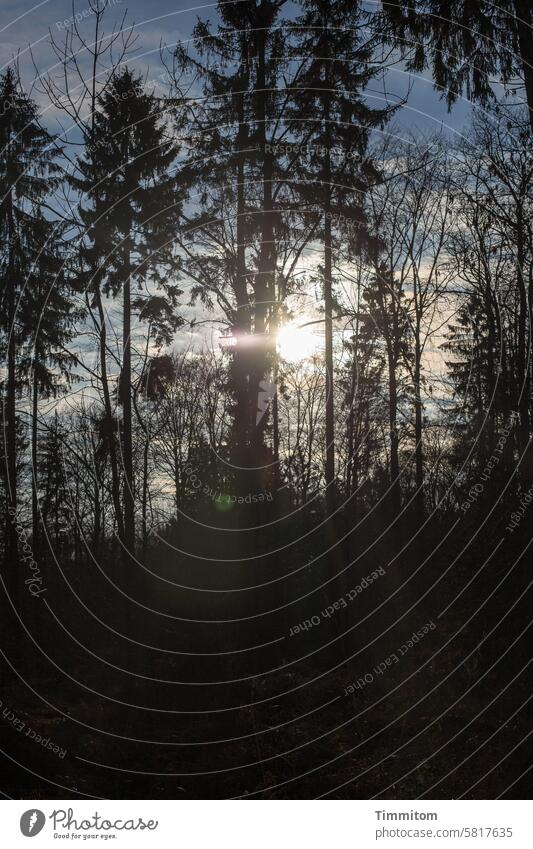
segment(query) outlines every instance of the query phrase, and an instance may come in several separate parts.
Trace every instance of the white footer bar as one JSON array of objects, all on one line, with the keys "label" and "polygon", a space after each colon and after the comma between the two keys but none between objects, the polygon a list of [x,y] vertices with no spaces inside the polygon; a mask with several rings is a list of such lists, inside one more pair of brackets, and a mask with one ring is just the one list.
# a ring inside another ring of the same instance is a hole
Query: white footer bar
[{"label": "white footer bar", "polygon": [[168,847],[188,849],[279,849],[366,849],[371,846],[410,847],[505,847],[512,849],[532,849],[533,845],[529,815],[531,804],[526,801],[358,801],[268,801],[254,800],[239,802],[213,801],[130,800],[80,801],[10,800],[0,803],[1,844],[7,848],[32,845],[36,848],[68,844],[127,847],[152,846],[164,849]]}]

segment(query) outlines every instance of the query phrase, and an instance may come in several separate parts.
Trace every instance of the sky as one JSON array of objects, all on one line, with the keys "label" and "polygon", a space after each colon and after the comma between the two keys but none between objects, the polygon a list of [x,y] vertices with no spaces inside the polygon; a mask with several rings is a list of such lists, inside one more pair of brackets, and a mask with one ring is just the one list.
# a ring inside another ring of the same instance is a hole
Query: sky
[{"label": "sky", "polygon": [[[34,62],[41,74],[58,71],[59,67],[50,44],[50,32],[61,41],[73,13],[82,16],[81,30],[90,34],[92,23],[88,0],[57,0],[44,0],[34,3],[29,0],[2,0],[0,11],[0,68],[4,70],[18,52],[22,78],[27,86],[35,77]],[[135,24],[139,36],[131,63],[150,78],[156,78],[160,70],[159,51],[161,42],[170,45],[188,39],[197,17],[217,21],[216,3],[193,4],[184,0],[150,0],[110,0],[106,18],[108,27],[121,21],[125,14],[127,24]],[[408,102],[401,110],[396,119],[397,126],[413,129],[423,128],[428,131],[447,130],[455,134],[462,131],[469,120],[473,108],[466,99],[459,100],[450,113],[445,103],[435,91],[429,77],[412,77],[399,65],[389,70],[386,82],[387,89],[392,95],[392,100],[404,97],[411,85]],[[368,94],[382,99],[384,93],[377,87]],[[44,99],[37,89],[34,94],[37,101],[44,103]],[[54,114],[48,109],[49,124],[53,127]]]},{"label": "sky", "polygon": [[[35,78],[37,67],[39,75],[59,74],[61,69],[50,43],[51,35],[61,43],[74,13],[79,16],[81,31],[89,36],[93,33],[94,19],[86,0],[50,0],[33,3],[28,0],[2,0],[0,11],[0,69],[4,70],[18,52],[21,76],[27,88]],[[106,16],[106,31],[110,30],[125,17],[127,26],[134,24],[139,39],[128,63],[150,80],[156,80],[162,69],[160,63],[160,47],[162,42],[169,46],[188,39],[198,17],[217,22],[216,3],[191,4],[185,0],[174,2],[167,0],[110,0]],[[413,77],[399,64],[388,71],[384,85],[393,103],[409,94],[408,101],[396,115],[393,126],[387,126],[385,130],[399,135],[419,129],[429,133],[437,131],[455,134],[460,133],[467,125],[472,113],[472,106],[465,100],[459,100],[451,112],[435,90],[429,77]],[[32,94],[42,107],[44,123],[53,131],[57,131],[58,114],[48,105],[46,95],[37,84]],[[384,87],[376,81],[366,94],[370,98],[376,97],[374,106],[383,107]],[[183,345],[190,345],[199,333],[203,338],[204,331],[197,330],[182,336]],[[110,324],[114,325],[119,316],[110,316]],[[192,308],[191,315],[196,316],[197,308]]]}]

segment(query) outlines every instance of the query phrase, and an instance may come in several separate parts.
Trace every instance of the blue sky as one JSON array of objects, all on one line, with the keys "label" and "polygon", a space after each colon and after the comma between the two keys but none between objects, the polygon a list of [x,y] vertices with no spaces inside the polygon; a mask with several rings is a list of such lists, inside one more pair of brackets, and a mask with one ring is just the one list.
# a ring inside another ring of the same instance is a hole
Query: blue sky
[{"label": "blue sky", "polygon": [[[54,71],[58,64],[49,42],[49,32],[53,33],[59,40],[64,36],[64,22],[71,18],[73,11],[71,0],[44,0],[34,3],[29,0],[3,0],[0,12],[0,64],[3,69],[19,51],[22,77],[27,85],[35,76],[32,56],[41,73]],[[198,16],[216,21],[216,3],[192,4],[188,2],[172,2],[165,0],[111,0],[106,15],[107,27],[121,20],[124,13],[129,24],[135,23],[139,38],[130,63],[149,77],[157,76],[159,69],[159,43],[173,44],[180,40],[187,39]],[[397,97],[403,97],[411,84],[408,102],[398,115],[395,123],[409,129],[423,128],[427,131],[447,129],[456,132],[463,130],[471,114],[471,105],[465,100],[459,101],[450,114],[444,101],[440,99],[429,78],[410,79],[399,65],[389,71],[387,77],[387,90]],[[73,12],[83,15],[82,31],[91,34],[92,23],[87,0],[76,0]],[[36,100],[44,102],[37,91]],[[383,94],[376,90],[376,98]]]}]

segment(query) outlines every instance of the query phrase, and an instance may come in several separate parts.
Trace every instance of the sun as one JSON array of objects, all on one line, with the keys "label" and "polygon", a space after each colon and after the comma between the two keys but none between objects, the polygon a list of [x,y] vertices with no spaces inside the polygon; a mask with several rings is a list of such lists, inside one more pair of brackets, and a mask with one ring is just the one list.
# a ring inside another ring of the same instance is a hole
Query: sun
[{"label": "sun", "polygon": [[296,363],[309,358],[318,353],[323,347],[323,339],[318,333],[314,333],[311,328],[305,326],[305,321],[291,322],[281,327],[277,334],[277,349],[281,358],[287,362]]}]

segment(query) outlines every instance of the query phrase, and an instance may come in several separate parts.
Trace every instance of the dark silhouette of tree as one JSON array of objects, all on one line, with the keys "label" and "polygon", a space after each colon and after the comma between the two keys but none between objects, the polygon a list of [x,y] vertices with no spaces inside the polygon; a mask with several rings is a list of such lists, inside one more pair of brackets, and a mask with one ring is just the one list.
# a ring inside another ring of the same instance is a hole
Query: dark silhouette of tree
[{"label": "dark silhouette of tree", "polygon": [[[276,397],[270,407],[274,427],[273,449],[266,448],[268,415],[258,415],[258,405],[263,393],[262,381],[269,378],[275,366],[275,332],[282,292],[277,278],[277,240],[280,230],[275,204],[274,159],[271,141],[282,120],[286,96],[279,86],[284,64],[284,32],[279,16],[285,1],[219,5],[221,24],[214,34],[207,23],[199,23],[195,30],[195,46],[201,62],[181,53],[177,56],[182,65],[193,67],[201,79],[206,100],[191,122],[190,131],[195,142],[190,170],[193,198],[201,198],[200,211],[190,219],[190,241],[185,246],[187,269],[197,283],[193,293],[209,308],[215,301],[223,311],[236,344],[230,353],[231,361],[230,378],[235,400],[233,411],[234,423],[231,452],[235,466],[247,468],[240,485],[245,489],[262,485],[259,481],[253,482],[251,469],[277,456]],[[203,246],[203,256],[191,255],[192,243]]]},{"label": "dark silhouette of tree", "polygon": [[86,227],[95,226],[97,247],[106,264],[103,292],[114,297],[122,294],[122,355],[118,393],[118,399],[122,409],[122,436],[124,543],[126,552],[135,552],[135,517],[134,448],[132,438],[132,315],[148,326],[148,335],[158,343],[169,342],[180,321],[176,311],[180,290],[168,273],[173,267],[173,243],[177,227],[181,198],[175,175],[169,171],[176,156],[176,148],[168,136],[156,97],[144,91],[141,81],[126,68],[112,79],[111,84],[98,99],[93,134],[86,138],[90,157],[78,161],[82,178],[73,180],[79,191],[91,191],[96,171],[99,178],[96,199],[90,210],[84,210],[83,217]]},{"label": "dark silhouette of tree", "polygon": [[76,487],[76,481],[70,481],[67,486],[63,457],[65,448],[68,443],[68,422],[63,421],[56,411],[49,419],[44,436],[41,440],[34,461],[34,473],[39,481],[40,503],[40,513],[42,517],[42,524],[48,541],[56,556],[61,556],[63,548],[68,544],[68,535],[73,529],[71,520],[70,503],[72,492]]},{"label": "dark silhouette of tree", "polygon": [[363,296],[367,304],[368,313],[382,341],[386,372],[386,384],[390,456],[389,463],[390,500],[394,516],[398,516],[401,506],[400,463],[399,459],[400,443],[400,424],[399,420],[401,400],[404,395],[402,391],[402,371],[406,361],[412,354],[409,343],[409,325],[406,311],[405,296],[401,283],[387,264],[382,259],[375,257],[371,278]]},{"label": "dark silhouette of tree", "polygon": [[39,398],[49,399],[67,392],[71,382],[74,360],[68,348],[75,335],[78,323],[82,317],[82,310],[74,303],[78,282],[73,270],[66,265],[66,251],[65,226],[49,220],[42,215],[35,222],[34,236],[39,247],[36,259],[31,268],[24,300],[21,307],[24,323],[29,328],[27,350],[21,364],[31,395],[32,507],[32,540],[34,555],[37,559],[40,551],[39,516],[39,481],[38,470]]},{"label": "dark silhouette of tree", "polygon": [[351,317],[344,344],[346,355],[339,376],[339,388],[343,393],[343,409],[345,416],[345,423],[340,442],[339,452],[344,461],[344,490],[346,497],[350,498],[350,512],[355,525],[362,511],[372,505],[369,497],[370,483],[381,458],[380,424],[386,414],[386,406],[382,391],[384,375],[385,359],[380,333],[372,315],[368,310],[364,298],[364,263],[361,257],[355,268],[354,289],[354,306],[355,314]]},{"label": "dark silhouette of tree", "polygon": [[428,398],[426,375],[427,350],[436,331],[443,323],[441,312],[446,291],[450,283],[451,271],[446,262],[449,230],[451,226],[451,192],[446,152],[439,138],[419,139],[407,138],[393,145],[386,139],[378,156],[387,162],[386,181],[373,189],[369,215],[373,223],[375,235],[382,243],[381,256],[396,279],[395,290],[405,295],[403,306],[408,324],[408,342],[409,354],[404,363],[410,378],[414,410],[414,449],[417,517],[421,523],[424,518],[424,403]]},{"label": "dark silhouette of tree", "polygon": [[32,330],[33,312],[24,309],[28,297],[27,290],[32,264],[42,245],[42,220],[41,207],[52,188],[58,171],[56,160],[57,152],[51,135],[39,124],[37,105],[23,92],[14,69],[8,68],[0,79],[0,232],[2,241],[0,270],[2,287],[1,301],[3,346],[6,353],[7,375],[4,385],[4,404],[7,508],[5,520],[6,536],[5,552],[7,562],[14,567],[17,562],[17,539],[13,519],[18,509],[17,486],[17,428],[16,397],[21,384],[21,378],[18,361],[23,346]]},{"label": "dark silhouette of tree", "polygon": [[[114,70],[121,66],[136,41],[132,28],[125,26],[125,15],[119,25],[110,32],[105,32],[105,17],[108,6],[107,0],[90,0],[91,19],[94,23],[91,35],[86,36],[81,32],[76,17],[60,43],[52,35],[51,44],[61,69],[60,81],[52,74],[42,78],[48,97],[57,110],[67,116],[69,124],[76,129],[85,143],[85,170],[81,175],[82,193],[79,209],[72,212],[72,200],[68,198],[66,222],[78,230],[77,246],[80,278],[85,287],[87,312],[98,341],[98,370],[90,374],[102,395],[104,414],[100,422],[98,443],[95,449],[99,458],[106,457],[110,464],[113,511],[119,538],[124,540],[124,520],[122,507],[117,438],[119,424],[114,411],[109,363],[109,331],[103,297],[103,289],[106,278],[106,259],[109,249],[106,231],[91,216],[90,210],[99,203],[101,170],[94,156],[96,149],[95,122],[98,109],[98,99],[112,83]],[[77,164],[78,156],[68,158],[70,183],[79,190],[80,180]],[[79,359],[77,364],[86,369],[86,363]],[[89,212],[85,221],[85,206]]]},{"label": "dark silhouette of tree", "polygon": [[[181,73],[192,70],[202,88],[203,98],[190,108],[184,134],[191,151],[183,171],[189,190],[190,203],[179,238],[182,269],[191,282],[192,303],[199,303],[208,310],[220,309],[229,332],[236,339],[247,337],[252,330],[251,281],[249,250],[257,224],[254,220],[251,198],[247,197],[251,151],[250,134],[250,59],[246,26],[237,31],[223,23],[214,34],[207,23],[199,22],[193,31],[197,57],[192,57],[181,48],[177,50],[176,60]],[[231,354],[231,383],[234,396],[231,456],[237,466],[245,465],[251,416],[251,402],[248,383],[249,375],[245,351],[237,346]]]},{"label": "dark silhouette of tree", "polygon": [[333,346],[334,273],[335,231],[343,230],[341,222],[352,221],[352,242],[357,250],[365,242],[364,194],[369,184],[379,179],[376,169],[366,154],[371,131],[388,120],[390,108],[374,109],[364,94],[364,89],[381,70],[371,63],[376,46],[376,40],[368,35],[366,18],[359,3],[342,0],[304,0],[302,14],[295,22],[293,36],[293,51],[303,61],[293,84],[291,137],[312,151],[305,161],[300,160],[298,189],[304,204],[320,210],[320,237],[323,243],[323,277],[325,322],[326,428],[325,473],[326,495],[330,512],[335,508],[335,417]]},{"label": "dark silhouette of tree", "polygon": [[521,78],[529,111],[529,121],[533,130],[533,21],[531,3],[526,0],[500,0],[497,4],[484,0],[411,0],[407,3],[383,3],[383,13],[392,41],[397,43],[408,58],[408,65],[413,71],[421,72],[430,65],[436,88],[440,89],[450,107],[465,90],[467,97],[486,105],[496,98],[492,84],[493,76],[499,74],[503,83],[518,88],[516,78]]},{"label": "dark silhouette of tree", "polygon": [[[480,116],[475,118],[468,137],[460,148],[460,165],[456,169],[458,215],[449,240],[454,270],[465,288],[459,300],[458,321],[451,322],[446,349],[456,355],[448,364],[457,395],[464,401],[466,415],[463,423],[467,433],[475,433],[476,453],[480,463],[492,454],[500,430],[508,426],[513,411],[519,415],[511,436],[506,442],[508,448],[514,443],[520,459],[520,475],[524,485],[530,485],[532,466],[530,439],[532,418],[531,401],[531,304],[533,272],[533,229],[531,223],[533,188],[533,159],[530,152],[531,137],[528,122],[514,112],[501,114],[503,119],[496,123]],[[471,373],[467,373],[467,364],[471,361]]]}]

